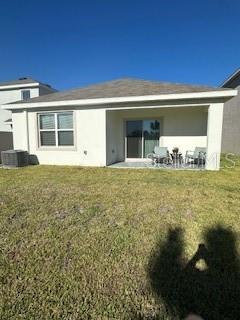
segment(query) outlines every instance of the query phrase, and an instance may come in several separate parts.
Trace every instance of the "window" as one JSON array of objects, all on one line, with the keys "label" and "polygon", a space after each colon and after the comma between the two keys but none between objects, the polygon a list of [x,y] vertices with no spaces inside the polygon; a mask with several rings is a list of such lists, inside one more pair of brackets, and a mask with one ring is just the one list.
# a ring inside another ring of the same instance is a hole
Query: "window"
[{"label": "window", "polygon": [[56,147],[67,146],[74,146],[74,140],[73,117],[73,112],[60,112],[56,113],[49,113],[39,114],[38,118],[39,128],[39,136],[40,146],[52,146]]},{"label": "window", "polygon": [[21,93],[22,96],[21,97],[22,100],[25,100],[30,99],[31,95],[30,97],[30,90],[22,90]]}]

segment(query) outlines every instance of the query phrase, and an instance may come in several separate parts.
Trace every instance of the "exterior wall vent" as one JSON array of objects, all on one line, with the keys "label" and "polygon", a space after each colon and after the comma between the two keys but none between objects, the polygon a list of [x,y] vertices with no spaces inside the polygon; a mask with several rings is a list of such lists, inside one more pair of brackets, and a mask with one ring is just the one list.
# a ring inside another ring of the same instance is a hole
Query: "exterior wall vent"
[{"label": "exterior wall vent", "polygon": [[3,167],[9,168],[13,168],[27,166],[28,164],[28,155],[27,151],[19,150],[9,150],[5,151],[2,151],[1,153],[2,163]]}]

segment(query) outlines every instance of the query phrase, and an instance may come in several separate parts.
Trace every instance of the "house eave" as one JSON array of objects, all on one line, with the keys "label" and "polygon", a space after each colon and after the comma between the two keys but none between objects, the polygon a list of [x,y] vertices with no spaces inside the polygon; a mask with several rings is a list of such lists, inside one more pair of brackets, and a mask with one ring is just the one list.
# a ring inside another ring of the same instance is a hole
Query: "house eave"
[{"label": "house eave", "polygon": [[26,88],[30,88],[37,87],[41,84],[39,82],[36,82],[32,83],[23,84],[9,85],[5,85],[1,86],[0,84],[0,91],[3,90],[17,89]]},{"label": "house eave", "polygon": [[187,93],[168,94],[156,95],[133,96],[119,97],[105,98],[83,99],[75,100],[53,101],[46,102],[18,103],[12,104],[2,105],[2,108],[7,110],[37,108],[42,108],[46,107],[49,108],[53,107],[70,106],[87,106],[100,105],[122,103],[140,102],[157,101],[171,101],[175,100],[204,99],[221,99],[225,101],[230,99],[238,94],[238,90],[218,90],[218,91]]},{"label": "house eave", "polygon": [[220,86],[221,87],[227,87],[227,85],[240,75],[240,69],[237,69],[234,73],[229,76]]}]

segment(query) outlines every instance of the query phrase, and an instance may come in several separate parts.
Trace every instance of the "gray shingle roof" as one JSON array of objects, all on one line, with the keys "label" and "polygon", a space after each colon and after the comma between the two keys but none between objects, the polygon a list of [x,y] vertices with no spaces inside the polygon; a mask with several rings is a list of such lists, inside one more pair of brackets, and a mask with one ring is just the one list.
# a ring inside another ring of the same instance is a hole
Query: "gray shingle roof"
[{"label": "gray shingle roof", "polygon": [[204,92],[209,91],[214,91],[223,90],[222,88],[208,87],[206,86],[190,85],[175,83],[162,82],[141,80],[137,79],[133,79],[125,78],[127,79],[122,79],[110,81],[77,89],[59,92],[46,95],[24,101],[18,103],[50,102],[70,100],[91,99],[102,98],[123,97],[134,96],[157,95],[165,94],[182,93]]}]

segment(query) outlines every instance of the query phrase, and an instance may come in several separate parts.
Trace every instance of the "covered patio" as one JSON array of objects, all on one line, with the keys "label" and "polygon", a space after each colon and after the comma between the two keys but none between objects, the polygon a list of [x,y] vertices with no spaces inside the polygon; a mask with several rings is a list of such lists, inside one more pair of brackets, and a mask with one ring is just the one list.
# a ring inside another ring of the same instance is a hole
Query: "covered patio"
[{"label": "covered patio", "polygon": [[[206,104],[201,100],[197,102],[187,103],[183,101],[181,104],[172,102],[152,104],[120,106],[106,111],[106,137],[107,165],[116,168],[142,168],[190,170],[218,170],[220,162],[222,120],[223,103],[216,103]],[[168,151],[170,160],[173,150],[177,148],[182,160],[180,162],[156,163],[150,160],[156,146],[165,147]],[[201,148],[206,150],[206,161],[200,165],[195,162],[188,162],[185,156],[187,152],[193,151],[197,148]]]}]

